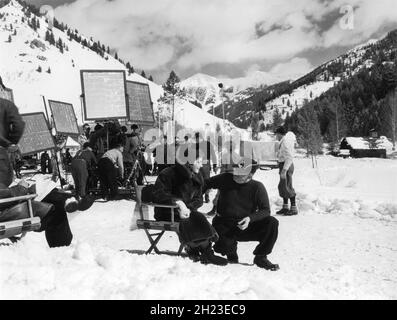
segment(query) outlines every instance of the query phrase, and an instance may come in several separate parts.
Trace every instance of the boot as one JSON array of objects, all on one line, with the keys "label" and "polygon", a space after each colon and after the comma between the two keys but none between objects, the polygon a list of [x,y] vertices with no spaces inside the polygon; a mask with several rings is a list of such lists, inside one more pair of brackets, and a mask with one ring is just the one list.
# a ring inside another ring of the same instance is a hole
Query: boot
[{"label": "boot", "polygon": [[238,264],[239,262],[239,258],[237,252],[232,252],[234,253],[227,254],[227,259],[229,263],[234,264]]},{"label": "boot", "polygon": [[224,266],[228,264],[228,263],[227,259],[215,255],[213,250],[212,249],[211,245],[205,248],[201,249],[201,255],[200,257],[201,263],[206,264],[212,264],[220,266]]},{"label": "boot", "polygon": [[188,258],[194,262],[196,262],[200,261],[200,252],[199,248],[193,248],[186,246],[185,249],[185,251],[188,256]]},{"label": "boot", "polygon": [[281,210],[277,211],[276,214],[279,215],[284,215],[288,213],[289,211],[288,204],[286,205],[284,204]]},{"label": "boot", "polygon": [[291,208],[292,209],[288,210],[288,212],[283,215],[287,216],[293,216],[298,214],[298,211],[296,206],[291,206]]},{"label": "boot", "polygon": [[85,211],[89,209],[93,204],[95,200],[95,198],[94,197],[90,195],[86,195],[85,197],[80,199],[78,203],[78,210],[81,211]]},{"label": "boot", "polygon": [[65,205],[64,207],[66,212],[68,213],[72,213],[78,210],[78,200],[77,202],[76,198],[70,198],[65,201]]},{"label": "boot", "polygon": [[269,261],[265,255],[256,255],[254,259],[254,264],[261,268],[262,268],[266,270],[276,271],[280,269],[278,264],[274,264]]}]

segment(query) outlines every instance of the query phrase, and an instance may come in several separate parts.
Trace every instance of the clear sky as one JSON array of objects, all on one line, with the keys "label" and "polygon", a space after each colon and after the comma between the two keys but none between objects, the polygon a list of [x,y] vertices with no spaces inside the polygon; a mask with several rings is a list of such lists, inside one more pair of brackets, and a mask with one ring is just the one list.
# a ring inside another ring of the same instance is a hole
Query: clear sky
[{"label": "clear sky", "polygon": [[46,4],[54,7],[56,18],[118,51],[120,57],[129,62],[138,70],[144,69],[147,74],[152,74],[156,82],[160,83],[164,82],[170,71],[174,69],[181,78],[186,78],[196,73],[200,72],[215,76],[240,77],[256,71],[281,74],[287,78],[291,74],[303,74],[322,63],[335,57],[356,45],[366,42],[370,39],[383,37],[387,32],[397,28],[397,1],[391,0],[183,0],[26,0],[38,6]]}]

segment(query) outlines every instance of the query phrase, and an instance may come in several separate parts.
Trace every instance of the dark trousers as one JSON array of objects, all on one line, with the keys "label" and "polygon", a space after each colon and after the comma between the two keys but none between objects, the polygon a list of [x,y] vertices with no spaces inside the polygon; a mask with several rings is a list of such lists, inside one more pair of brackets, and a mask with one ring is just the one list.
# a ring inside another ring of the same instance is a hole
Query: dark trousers
[{"label": "dark trousers", "polygon": [[[211,166],[208,160],[208,163],[204,164],[203,165],[201,169],[200,167],[200,172],[205,180],[211,179],[210,178]],[[210,190],[211,189],[209,189],[205,191],[205,195],[208,196],[209,196]]]},{"label": "dark trousers", "polygon": [[12,167],[7,150],[5,148],[1,147],[0,148],[0,188],[6,188],[12,183],[13,179],[13,171]]},{"label": "dark trousers", "polygon": [[[197,247],[206,248],[213,241],[218,239],[216,232],[212,225],[208,222],[207,218],[201,213],[196,211],[192,211],[189,218],[185,219],[180,219],[179,215],[176,209],[175,216],[175,221],[179,223],[179,234],[178,234],[180,242],[192,248],[199,248]],[[171,213],[169,209],[159,208],[155,208],[155,219],[158,221],[171,221]]]},{"label": "dark trousers", "polygon": [[237,227],[238,220],[234,219],[227,219],[217,216],[213,220],[213,225],[219,236],[219,239],[214,246],[214,250],[219,253],[225,255],[237,252],[237,242],[242,242],[259,241],[259,245],[254,250],[254,255],[267,255],[271,253],[278,236],[278,227],[279,223],[277,219],[270,216],[262,220],[250,223],[247,229],[243,231]]},{"label": "dark trousers", "polygon": [[98,170],[100,181],[102,193],[103,196],[109,196],[112,198],[118,195],[117,174],[117,170],[113,163],[110,159],[106,158],[100,158],[98,165]]},{"label": "dark trousers", "polygon": [[87,168],[86,161],[82,159],[75,159],[72,161],[71,170],[73,179],[75,184],[76,194],[78,196],[82,198],[86,196],[87,183],[88,179],[88,172]]},{"label": "dark trousers", "polygon": [[52,204],[54,208],[42,221],[42,226],[41,230],[45,230],[45,236],[49,246],[52,248],[55,247],[68,246],[71,244],[73,237],[69,224],[66,211],[65,210],[65,201],[71,196],[55,189],[47,195],[42,201],[43,202]]},{"label": "dark trousers", "polygon": [[[286,174],[286,179],[281,179],[280,177],[280,181],[278,187],[280,197],[284,199],[288,199],[292,198],[296,196],[296,193],[293,187],[292,181],[292,177],[294,172],[294,166],[292,163]],[[282,170],[284,166],[284,163],[279,163],[279,172],[281,173]]]}]

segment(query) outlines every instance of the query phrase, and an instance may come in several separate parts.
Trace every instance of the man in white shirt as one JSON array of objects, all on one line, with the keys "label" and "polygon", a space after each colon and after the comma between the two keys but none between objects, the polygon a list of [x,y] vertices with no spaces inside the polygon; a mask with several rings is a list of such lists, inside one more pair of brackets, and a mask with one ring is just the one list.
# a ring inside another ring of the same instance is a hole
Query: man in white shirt
[{"label": "man in white shirt", "polygon": [[[280,215],[291,216],[298,214],[296,203],[296,193],[293,187],[292,181],[292,177],[294,172],[294,166],[293,161],[294,153],[295,135],[291,132],[287,132],[284,127],[280,127],[275,131],[277,138],[277,140],[280,141],[278,155],[279,171],[280,177],[280,181],[278,186],[279,194],[283,199],[283,208],[276,213]],[[290,200],[291,206],[289,209],[288,205],[288,200]]]}]

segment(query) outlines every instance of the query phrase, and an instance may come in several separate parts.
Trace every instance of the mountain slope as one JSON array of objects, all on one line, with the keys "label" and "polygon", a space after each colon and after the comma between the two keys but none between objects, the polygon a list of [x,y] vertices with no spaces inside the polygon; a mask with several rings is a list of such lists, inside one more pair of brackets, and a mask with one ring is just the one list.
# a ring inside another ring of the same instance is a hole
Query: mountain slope
[{"label": "mountain slope", "polygon": [[[318,98],[339,83],[349,79],[363,70],[372,68],[372,66],[380,61],[386,61],[396,50],[393,43],[393,31],[388,36],[381,40],[371,40],[350,50],[344,54],[318,67],[309,73],[298,79],[288,84],[287,83],[279,84],[273,91],[266,88],[260,92],[256,92],[251,96],[236,103],[232,101],[226,102],[229,113],[227,119],[239,127],[243,128],[247,128],[250,124],[252,117],[252,112],[262,111],[262,116],[265,124],[270,124],[276,109],[281,113],[284,119],[300,108],[306,103]],[[222,106],[217,106],[214,114],[220,117],[222,113]]]},{"label": "mountain slope", "polygon": [[[45,41],[48,25],[44,18],[29,14],[23,6],[14,0],[0,9],[0,73],[6,86],[14,90],[15,103],[19,108],[21,113],[44,111],[43,96],[48,99],[73,103],[79,123],[82,123],[81,103],[80,98],[81,92],[80,69],[89,69],[126,70],[126,66],[106,53],[102,56],[68,37],[67,33],[56,28],[52,29],[56,43],[60,38],[63,45],[63,54],[59,46],[50,45],[49,41]],[[193,129],[203,129],[207,122],[213,129],[220,120],[185,101],[175,106],[175,113],[178,120],[184,121],[183,126]],[[158,100],[163,93],[162,87],[135,73],[129,74],[126,79],[149,84],[154,110],[158,108]],[[39,22],[40,26],[36,32],[30,25],[33,17]],[[37,71],[41,66],[41,72]]]}]

